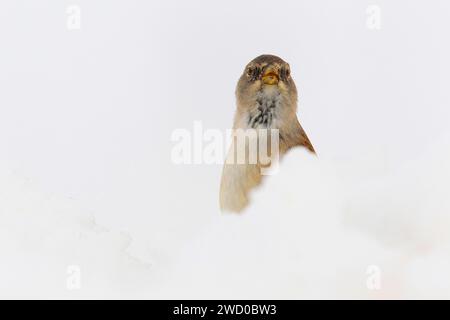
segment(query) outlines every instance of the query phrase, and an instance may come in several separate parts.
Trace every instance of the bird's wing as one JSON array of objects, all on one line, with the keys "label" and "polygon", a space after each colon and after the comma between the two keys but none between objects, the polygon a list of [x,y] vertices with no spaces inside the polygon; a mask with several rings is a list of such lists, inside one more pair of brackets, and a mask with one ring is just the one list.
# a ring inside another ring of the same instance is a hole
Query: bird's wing
[{"label": "bird's wing", "polygon": [[300,141],[301,145],[305,146],[308,149],[313,153],[315,154],[316,153],[313,146],[312,145],[308,137],[303,129],[300,124],[300,130],[301,128],[300,135]]},{"label": "bird's wing", "polygon": [[295,119],[288,130],[284,130],[280,137],[286,145],[286,149],[289,149],[293,147],[300,146],[306,147],[310,151],[315,154],[315,150],[310,141],[304,130],[297,119]]}]

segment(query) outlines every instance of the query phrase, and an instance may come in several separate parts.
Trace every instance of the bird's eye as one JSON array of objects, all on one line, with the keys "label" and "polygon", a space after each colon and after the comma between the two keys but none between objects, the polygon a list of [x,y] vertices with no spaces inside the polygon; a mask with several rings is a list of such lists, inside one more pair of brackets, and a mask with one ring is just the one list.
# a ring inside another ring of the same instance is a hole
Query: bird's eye
[{"label": "bird's eye", "polygon": [[286,77],[288,78],[290,75],[290,70],[291,69],[287,68],[285,70]]},{"label": "bird's eye", "polygon": [[248,71],[246,72],[248,77],[251,77],[254,73],[254,68],[250,67],[246,70]]}]

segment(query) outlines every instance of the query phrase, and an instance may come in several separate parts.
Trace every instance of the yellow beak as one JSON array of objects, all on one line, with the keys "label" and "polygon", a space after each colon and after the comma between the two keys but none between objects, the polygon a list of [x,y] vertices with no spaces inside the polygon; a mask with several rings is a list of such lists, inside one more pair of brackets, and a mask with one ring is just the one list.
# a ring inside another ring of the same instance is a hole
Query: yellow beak
[{"label": "yellow beak", "polygon": [[279,75],[277,71],[274,69],[270,68],[266,70],[263,75],[262,78],[263,83],[269,85],[273,85],[278,84],[279,80]]}]

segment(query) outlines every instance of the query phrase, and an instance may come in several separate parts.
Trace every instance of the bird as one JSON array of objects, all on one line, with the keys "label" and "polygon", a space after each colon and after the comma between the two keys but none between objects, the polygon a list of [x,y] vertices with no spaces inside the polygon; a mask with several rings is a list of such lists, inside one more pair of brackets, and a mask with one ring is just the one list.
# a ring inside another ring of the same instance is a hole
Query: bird
[{"label": "bird", "polygon": [[[258,155],[254,157],[255,161],[248,161],[256,150],[249,147],[249,142],[266,137],[269,144],[271,137],[268,132],[277,128],[278,138],[278,154],[280,158],[293,147],[304,147],[315,155],[315,150],[300,123],[297,117],[297,102],[298,98],[297,89],[291,74],[290,65],[278,56],[270,54],[264,54],[255,58],[247,64],[238,81],[235,92],[236,98],[236,109],[232,131],[233,137],[222,171],[219,200],[221,210],[231,212],[239,213],[245,209],[249,203],[250,192],[262,182],[263,177],[262,170],[273,163],[263,163]],[[264,135],[249,136],[244,140],[240,140],[235,136],[236,132],[246,132],[250,130],[259,132],[266,130]],[[236,161],[236,152],[238,152],[238,141],[244,141],[244,162]],[[268,153],[272,156],[275,152],[268,146]]]}]

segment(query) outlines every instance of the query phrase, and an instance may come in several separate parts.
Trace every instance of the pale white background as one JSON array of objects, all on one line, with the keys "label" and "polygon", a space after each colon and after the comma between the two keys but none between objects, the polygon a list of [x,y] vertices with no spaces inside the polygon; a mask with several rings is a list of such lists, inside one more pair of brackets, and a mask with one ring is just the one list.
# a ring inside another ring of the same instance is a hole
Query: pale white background
[{"label": "pale white background", "polygon": [[[450,72],[448,36],[450,5],[447,1],[347,1],[207,1],[3,0],[0,5],[0,297],[71,298],[114,297],[157,298],[381,298],[450,297],[448,241],[449,175]],[[299,117],[320,156],[317,161],[302,151],[294,152],[276,177],[272,176],[243,216],[222,216],[217,207],[221,165],[174,165],[171,160],[171,133],[178,128],[192,129],[194,120],[201,120],[204,127],[224,130],[232,126],[235,84],[246,63],[263,52],[279,55],[290,63],[299,92]],[[66,7],[77,4],[81,9],[81,30],[67,30]],[[370,4],[381,7],[381,30],[368,30],[366,9]],[[367,286],[367,269],[371,264],[381,269],[381,286],[376,291]],[[70,291],[68,268],[72,264],[81,269],[81,288]]]}]

